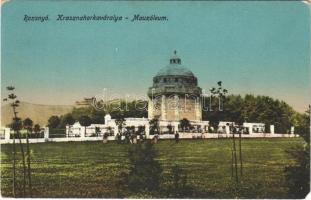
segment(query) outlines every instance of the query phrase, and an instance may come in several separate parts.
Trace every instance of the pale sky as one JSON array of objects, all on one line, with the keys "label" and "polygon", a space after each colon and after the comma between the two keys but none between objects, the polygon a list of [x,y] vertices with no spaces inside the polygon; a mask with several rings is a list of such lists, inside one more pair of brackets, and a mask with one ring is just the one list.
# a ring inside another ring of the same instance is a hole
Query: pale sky
[{"label": "pale sky", "polygon": [[[120,96],[131,95],[146,96],[147,90],[152,84],[152,78],[159,70],[167,65],[172,52],[176,49],[182,60],[183,65],[192,70],[198,78],[199,86],[206,90],[214,86],[220,79],[231,94],[245,94],[266,95],[283,100],[299,111],[305,111],[310,101],[310,17],[307,5],[297,1],[266,1],[188,2],[154,2],[136,1],[132,2],[72,1],[18,1],[12,0],[2,5],[2,29],[1,33],[2,49],[1,72],[3,96],[6,85],[14,85],[21,101],[44,104],[73,104],[76,100],[100,94],[104,88]],[[57,14],[72,15],[117,15],[132,18],[134,14],[167,16],[168,22],[136,22],[124,21],[118,22],[94,21],[88,22],[56,21]],[[24,14],[32,16],[49,16],[49,22],[24,22]]]}]

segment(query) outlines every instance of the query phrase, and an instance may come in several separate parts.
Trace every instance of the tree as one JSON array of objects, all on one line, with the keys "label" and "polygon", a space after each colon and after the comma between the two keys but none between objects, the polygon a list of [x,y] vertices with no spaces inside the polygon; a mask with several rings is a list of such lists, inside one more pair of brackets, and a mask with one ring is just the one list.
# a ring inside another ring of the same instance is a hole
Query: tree
[{"label": "tree", "polygon": [[134,135],[135,127],[133,126],[128,126],[124,128],[126,129],[125,133],[125,143],[129,143],[129,142],[133,143]]},{"label": "tree", "polygon": [[129,189],[134,192],[140,192],[144,191],[151,192],[157,191],[159,189],[161,173],[162,171],[161,167],[158,161],[155,160],[157,153],[153,145],[150,141],[146,141],[137,145],[132,146],[129,150],[128,156],[130,161],[130,168],[129,173],[125,177],[125,181]]},{"label": "tree", "polygon": [[191,125],[189,120],[185,118],[181,119],[183,120],[180,120],[179,124],[180,122],[180,126],[183,131],[184,132],[186,132],[184,131],[190,129]]},{"label": "tree", "polygon": [[309,111],[305,113],[302,117],[298,127],[297,132],[305,141],[303,145],[300,145],[288,150],[287,153],[295,160],[294,164],[287,166],[284,168],[286,182],[289,189],[288,192],[288,198],[297,198],[301,199],[305,198],[310,191],[310,107]]},{"label": "tree", "polygon": [[239,141],[239,152],[240,168],[240,174],[242,178],[243,175],[243,166],[242,151],[242,139],[243,127],[241,123],[240,123],[238,127]]},{"label": "tree", "polygon": [[110,102],[104,103],[100,102],[100,107],[104,107],[106,109],[104,110],[99,110],[92,106],[78,108],[74,108],[71,112],[70,114],[72,114],[73,118],[78,119],[82,116],[86,115],[90,117],[93,123],[97,124],[96,123],[100,124],[104,123],[104,118],[107,113],[109,113],[114,119],[118,118],[122,116],[123,118],[130,117],[135,117],[140,118],[145,117],[145,119],[148,115],[146,108],[145,110],[143,105],[147,105],[147,101],[139,100],[134,101],[130,102],[122,100],[120,100],[117,104],[122,110],[118,109],[114,106],[115,104]]},{"label": "tree", "polygon": [[69,129],[68,127],[68,138],[69,136],[70,130],[72,125],[75,123],[75,119],[73,118],[72,114],[68,114],[64,116],[64,120],[63,118],[65,124],[68,125]]},{"label": "tree", "polygon": [[140,125],[139,127],[138,125],[137,135],[143,136],[142,135],[144,134],[145,128],[144,126]]},{"label": "tree", "polygon": [[23,167],[23,196],[25,196],[26,178],[26,172],[25,155],[22,142],[21,141],[20,129],[22,128],[22,124],[21,120],[17,115],[18,112],[16,110],[20,103],[20,101],[16,99],[17,97],[13,92],[15,88],[16,87],[10,86],[9,86],[6,88],[9,93],[7,98],[3,99],[3,101],[10,101],[10,106],[12,107],[13,113],[13,121],[11,125],[11,127],[14,131],[13,138],[13,192],[13,197],[17,196],[16,195],[16,156],[15,137],[16,133],[20,141],[19,142],[21,151]]},{"label": "tree", "polygon": [[26,162],[25,153],[21,138],[22,137],[20,131],[21,130],[23,126],[21,118],[15,117],[11,126],[11,127],[17,134],[17,136],[19,140],[19,144],[22,158],[23,174],[23,197],[25,196],[26,190],[25,192],[26,186]]},{"label": "tree", "polygon": [[310,145],[303,146],[305,147],[297,146],[287,151],[288,154],[295,160],[295,164],[290,165],[285,167],[285,169],[284,169],[287,186],[289,188],[288,193],[288,197],[291,198],[300,199],[304,199],[306,196],[310,191]]},{"label": "tree", "polygon": [[[97,138],[99,136],[101,132],[100,127],[95,127],[95,134]],[[104,134],[104,138],[106,133],[106,131]],[[108,133],[108,135],[109,135],[109,134]],[[108,137],[108,136],[107,135],[107,137]]]},{"label": "tree", "polygon": [[[10,106],[12,107],[13,113],[13,121],[11,125],[14,131],[13,136],[13,162],[12,166],[13,172],[13,184],[12,191],[14,199],[16,197],[16,193],[15,188],[16,190],[16,154],[15,137],[15,131],[16,131],[13,127],[15,122],[14,118],[15,120],[17,118],[17,114],[16,110],[15,110],[18,105],[18,103],[19,102],[15,103],[15,99],[16,97],[14,93],[12,93],[7,96],[9,97],[3,99],[3,101],[9,101],[10,99]],[[12,92],[15,88],[12,86],[8,86],[6,89],[10,92]],[[14,95],[12,96],[11,94],[12,94]]]},{"label": "tree", "polygon": [[231,127],[232,131],[232,142],[233,140],[232,146],[233,144],[232,149],[232,153],[233,151],[232,156],[233,158],[232,159],[234,162],[232,164],[234,163],[234,167],[231,167],[235,169],[235,177],[236,185],[234,186],[237,186],[239,181],[238,174],[238,168],[236,148],[235,135],[237,131],[235,126],[234,128],[233,126]]},{"label": "tree", "polygon": [[169,134],[173,134],[173,126],[170,124],[167,125],[168,133]]},{"label": "tree", "polygon": [[120,115],[116,117],[115,122],[118,128],[118,131],[121,136],[122,134],[122,130],[125,125],[126,125],[125,121],[126,121],[123,115]]},{"label": "tree", "polygon": [[149,121],[149,131],[151,135],[158,134],[160,133],[159,122],[159,121],[158,117],[156,117],[152,119]]},{"label": "tree", "polygon": [[11,123],[10,128],[14,131],[13,136],[13,162],[12,166],[13,170],[13,187],[12,189],[13,197],[16,197],[16,152],[17,154],[16,149],[15,141],[17,130],[18,132],[21,128],[21,123],[20,123],[15,119],[17,118],[13,118],[16,120],[13,120],[12,125]]},{"label": "tree", "polygon": [[215,91],[211,93],[214,95],[217,95],[219,100],[219,106],[218,110],[221,111],[223,110],[223,104],[225,99],[224,99],[226,94],[228,93],[228,90],[223,88],[222,85],[222,81],[218,81],[217,83],[218,87],[217,90],[213,90]]},{"label": "tree", "polygon": [[[297,127],[299,123],[297,122],[301,121],[301,114],[293,110],[294,109],[284,102],[267,96],[256,96],[248,94],[243,97],[239,95],[229,95],[223,96],[223,112],[219,112],[218,110],[203,110],[202,114],[203,120],[208,120],[213,127],[217,129],[218,121],[226,121],[237,122],[241,121],[246,122],[260,122],[265,123],[268,131],[269,125],[275,125],[275,131],[278,133],[283,133],[288,132],[291,125]],[[212,103],[212,107],[216,107],[217,102],[213,101]],[[205,103],[208,99],[207,97],[204,99]]]},{"label": "tree", "polygon": [[92,121],[93,124],[104,124],[105,122],[105,118],[106,112],[103,110],[97,110],[94,108],[92,108],[91,111],[90,117]]},{"label": "tree", "polygon": [[51,116],[48,120],[48,127],[52,129],[53,129],[57,128],[60,124],[60,118],[57,116]]},{"label": "tree", "polygon": [[27,151],[27,156],[28,174],[29,193],[30,197],[32,196],[32,192],[31,177],[31,160],[30,158],[31,154],[30,156],[29,139],[29,134],[32,130],[33,125],[33,121],[29,118],[27,118],[23,121],[23,125],[26,130],[27,130],[26,137],[27,147],[26,145]]},{"label": "tree", "polygon": [[113,136],[112,131],[112,127],[108,126],[107,129],[107,133],[108,131],[109,136]]},{"label": "tree", "polygon": [[[228,90],[223,88],[222,85],[222,81],[218,81],[217,84],[217,86],[210,89],[211,94],[209,98],[210,98],[210,108],[208,111],[208,113],[204,112],[203,111],[203,115],[204,119],[207,113],[208,115],[207,120],[208,118],[211,127],[213,127],[214,131],[217,131],[219,122],[221,120],[225,120],[225,112],[221,112],[225,110],[225,105],[224,105],[227,100],[226,95],[228,92]],[[215,101],[215,98],[219,99],[217,100],[219,101]],[[218,109],[214,109],[217,107],[218,104]]]},{"label": "tree", "polygon": [[121,114],[116,116],[115,123],[116,124],[118,128],[118,132],[116,136],[117,138],[118,143],[121,143],[121,139],[123,134],[123,127],[127,124],[125,123],[126,121],[123,114],[121,112]]},{"label": "tree", "polygon": [[303,115],[300,116],[298,125],[295,128],[295,133],[302,137],[307,144],[310,144],[310,112],[309,114],[307,110]]},{"label": "tree", "polygon": [[78,121],[79,121],[79,122],[83,127],[84,125],[85,131],[85,136],[86,134],[86,127],[90,126],[92,122],[90,117],[86,116],[81,116]]},{"label": "tree", "polygon": [[36,134],[37,139],[39,136],[39,134],[41,130],[41,128],[39,124],[35,124],[33,129],[35,134]]},{"label": "tree", "polygon": [[27,131],[31,132],[32,130],[33,125],[33,121],[29,118],[26,118],[23,122],[23,126]]}]

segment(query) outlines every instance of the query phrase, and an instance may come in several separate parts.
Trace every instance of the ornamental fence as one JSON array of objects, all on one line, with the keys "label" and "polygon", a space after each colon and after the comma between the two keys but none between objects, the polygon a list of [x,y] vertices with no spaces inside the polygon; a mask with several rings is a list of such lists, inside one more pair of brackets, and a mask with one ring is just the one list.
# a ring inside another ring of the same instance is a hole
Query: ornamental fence
[{"label": "ornamental fence", "polygon": [[[57,142],[92,141],[99,141],[103,140],[104,134],[107,133],[107,140],[116,140],[116,132],[113,130],[107,130],[107,128],[101,127],[86,127],[86,130],[84,127],[80,128],[73,127],[68,129],[50,129],[46,127],[37,132],[32,132],[28,133],[29,143]],[[21,130],[18,134],[13,131],[9,128],[0,128],[0,144],[13,143],[13,136],[18,143],[20,138],[22,143],[26,143],[26,138],[27,130]],[[183,132],[179,132],[179,139],[198,139],[221,138],[229,138],[233,137],[233,133],[203,133]],[[284,133],[286,134],[276,133],[257,133],[247,134],[245,133],[240,136],[246,138],[289,138],[298,137],[298,135],[291,133],[292,134]],[[157,135],[159,139],[175,139],[175,134],[170,134],[165,132],[161,134]],[[145,138],[148,139],[152,139],[156,135],[147,134],[144,131],[141,135]],[[137,140],[142,136],[137,135]],[[125,135],[120,138],[125,140]],[[235,137],[239,137],[239,135],[235,133]]]}]

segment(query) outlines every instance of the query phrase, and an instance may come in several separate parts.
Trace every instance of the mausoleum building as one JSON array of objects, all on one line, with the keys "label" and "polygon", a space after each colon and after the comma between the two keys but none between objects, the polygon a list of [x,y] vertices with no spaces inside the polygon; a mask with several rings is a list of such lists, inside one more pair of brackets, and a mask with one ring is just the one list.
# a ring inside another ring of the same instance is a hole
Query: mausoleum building
[{"label": "mausoleum building", "polygon": [[202,90],[198,85],[198,81],[196,76],[188,69],[182,65],[181,59],[177,56],[177,52],[175,51],[173,56],[170,59],[168,65],[160,70],[153,79],[153,85],[149,88],[148,93],[148,118],[151,119],[155,117],[161,120],[174,121],[178,121],[184,118],[194,121],[202,121],[202,111],[201,100]]}]

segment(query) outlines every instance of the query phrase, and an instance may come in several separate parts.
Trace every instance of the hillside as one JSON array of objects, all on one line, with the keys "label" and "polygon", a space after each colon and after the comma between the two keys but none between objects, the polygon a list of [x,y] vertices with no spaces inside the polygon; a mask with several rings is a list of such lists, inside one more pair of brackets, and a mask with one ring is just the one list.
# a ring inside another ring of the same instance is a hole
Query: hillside
[{"label": "hillside", "polygon": [[[34,104],[25,102],[21,102],[19,107],[17,108],[18,114],[20,118],[24,119],[28,117],[32,119],[35,125],[36,124],[38,123],[41,127],[42,126],[46,125],[48,120],[50,116],[55,115],[61,115],[70,112],[73,108],[75,106],[65,105],[46,105]],[[12,113],[12,108],[7,104],[1,106],[1,126],[4,126],[8,124],[12,121],[13,111]]]}]

